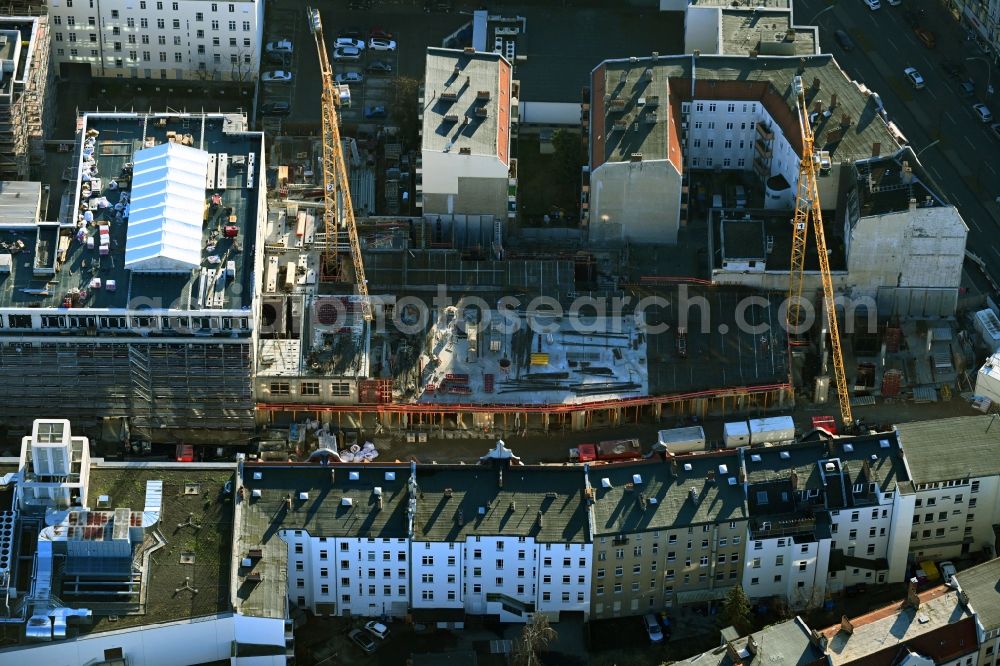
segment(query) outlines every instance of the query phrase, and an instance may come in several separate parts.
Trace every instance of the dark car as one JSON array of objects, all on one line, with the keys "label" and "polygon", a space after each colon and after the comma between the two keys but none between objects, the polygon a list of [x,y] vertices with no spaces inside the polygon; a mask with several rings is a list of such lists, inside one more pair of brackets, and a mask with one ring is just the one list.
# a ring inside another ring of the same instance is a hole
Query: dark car
[{"label": "dark car", "polygon": [[289,102],[281,101],[276,102],[271,102],[263,104],[261,108],[261,113],[264,115],[287,115],[290,111],[290,106]]},{"label": "dark car", "polygon": [[968,97],[972,96],[975,92],[975,83],[971,80],[962,80],[959,85],[960,91],[962,95]]},{"label": "dark car", "polygon": [[363,39],[364,35],[363,31],[360,27],[356,26],[352,26],[340,31],[339,37],[354,39]]},{"label": "dark car", "polygon": [[964,67],[958,62],[950,60],[942,60],[941,66],[948,76],[955,79],[961,79],[964,74]]},{"label": "dark car", "polygon": [[853,48],[853,44],[848,34],[845,31],[837,29],[834,34],[835,39],[841,48],[845,51],[851,51]]},{"label": "dark car", "polygon": [[374,73],[383,73],[387,74],[392,72],[392,65],[385,61],[377,60],[369,63],[367,67],[368,71]]},{"label": "dark car", "polygon": [[266,52],[265,55],[265,60],[269,63],[273,64],[282,65],[285,63],[286,54],[278,52]]},{"label": "dark car", "polygon": [[359,629],[350,630],[349,639],[368,654],[374,652],[377,647],[377,645],[374,639],[370,634]]},{"label": "dark car", "polygon": [[373,106],[369,106],[365,109],[364,116],[367,118],[384,118],[386,115],[386,110],[384,106],[380,105]]}]

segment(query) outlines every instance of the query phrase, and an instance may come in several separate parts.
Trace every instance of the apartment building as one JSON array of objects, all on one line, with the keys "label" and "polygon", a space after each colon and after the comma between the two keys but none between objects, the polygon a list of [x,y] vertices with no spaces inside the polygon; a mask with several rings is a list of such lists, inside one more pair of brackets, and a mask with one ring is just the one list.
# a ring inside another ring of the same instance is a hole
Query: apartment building
[{"label": "apartment building", "polygon": [[593,618],[605,618],[638,614],[678,605],[722,600],[733,586],[740,584],[747,529],[747,516],[742,487],[738,484],[739,458],[734,450],[715,453],[652,460],[637,464],[590,465],[587,477],[593,501],[594,547]]},{"label": "apartment building", "polygon": [[735,666],[770,663],[803,666],[828,666],[829,662],[821,642],[814,631],[809,628],[801,617],[796,616],[792,619],[770,625],[759,631],[740,638],[732,627],[722,630],[722,642],[720,646],[682,661],[674,662],[676,666]]},{"label": "apartment building", "polygon": [[63,75],[68,76],[82,68],[97,78],[160,79],[186,81],[255,82],[259,71],[263,32],[264,4],[261,0],[242,0],[211,2],[196,0],[53,0],[49,4],[52,36],[53,62],[59,64]]},{"label": "apartment building", "polygon": [[876,583],[901,582],[906,574],[908,534],[915,498],[910,487],[900,447],[891,434],[868,437],[800,443],[779,447],[741,449],[750,519],[747,551],[742,583],[750,598],[783,597],[794,609],[818,606],[831,593],[858,582]]},{"label": "apartment building", "polygon": [[44,142],[51,130],[54,122],[55,95],[54,91],[55,68],[50,66],[50,19],[46,16],[2,16],[0,20],[0,59],[4,74],[0,79],[0,174],[1,180],[26,180],[40,167],[45,157]]},{"label": "apartment building", "polygon": [[129,419],[134,436],[176,438],[173,434],[197,424],[243,437],[254,425],[252,385],[261,260],[260,245],[266,216],[263,135],[249,130],[244,116],[237,114],[92,113],[79,118],[79,140],[72,167],[74,179],[64,194],[58,221],[44,220],[45,192],[38,183],[16,183],[0,189],[5,215],[0,231],[0,379],[7,388],[0,417],[25,427],[35,414],[58,410],[74,411],[77,421],[95,423],[99,419]]},{"label": "apartment building", "polygon": [[987,562],[960,572],[954,576],[960,599],[964,599],[965,605],[975,619],[979,651],[978,659],[975,663],[979,666],[994,666],[1000,659],[1000,590],[998,584],[1000,580],[1000,559],[993,559]]},{"label": "apartment building", "polygon": [[[466,228],[471,235],[466,244],[490,246],[493,241],[494,221],[501,225],[516,215],[516,161],[511,155],[512,133],[516,132],[518,111],[511,63],[500,54],[428,47],[420,111],[421,126],[421,159],[418,171],[416,202],[424,214],[432,216],[449,238],[456,233],[460,242]],[[482,232],[473,232],[469,224],[478,226],[479,217],[486,217]]]},{"label": "apartment building", "polygon": [[248,616],[286,618],[289,602],[319,615],[401,617],[411,613],[429,623],[461,627],[466,615],[487,615],[505,622],[526,622],[537,612],[557,620],[563,612],[589,616],[592,558],[583,469],[512,465],[513,455],[501,444],[479,465],[368,464],[364,465],[243,465],[236,520],[239,538],[234,551],[238,581],[237,606]]},{"label": "apartment building", "polygon": [[992,558],[998,551],[997,536],[994,528],[1000,521],[1000,447],[995,432],[991,433],[992,417],[984,415],[915,422],[897,425],[895,429],[900,444],[905,450],[908,469],[917,495],[910,538],[910,550],[916,560],[957,558],[970,553],[982,553]]}]

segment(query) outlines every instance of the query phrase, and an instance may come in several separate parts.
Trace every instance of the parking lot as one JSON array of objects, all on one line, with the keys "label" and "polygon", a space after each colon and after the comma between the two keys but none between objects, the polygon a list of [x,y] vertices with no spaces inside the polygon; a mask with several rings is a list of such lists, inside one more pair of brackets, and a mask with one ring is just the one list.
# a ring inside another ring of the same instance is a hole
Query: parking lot
[{"label": "parking lot", "polygon": [[[369,9],[352,9],[350,0],[320,0],[311,6],[319,8],[324,28],[324,35],[335,76],[353,72],[361,75],[362,81],[348,84],[351,91],[351,106],[341,110],[341,126],[351,131],[373,132],[382,126],[393,126],[392,105],[397,78],[401,76],[422,80],[426,47],[439,45],[472,17],[450,12],[425,12],[422,6],[376,3]],[[269,43],[286,39],[293,41],[293,54],[281,58],[265,55],[261,71],[284,70],[293,74],[291,82],[261,83],[260,106],[280,101],[289,103],[289,112],[277,115],[261,116],[264,130],[274,134],[299,134],[316,132],[320,122],[320,81],[318,60],[312,36],[308,28],[305,8],[301,5],[293,7],[271,5],[263,42]],[[367,43],[357,60],[334,60],[336,40],[344,36],[363,40]],[[380,32],[397,44],[393,51],[377,51],[367,47],[371,34]],[[374,63],[386,63],[392,71],[376,71]]]}]

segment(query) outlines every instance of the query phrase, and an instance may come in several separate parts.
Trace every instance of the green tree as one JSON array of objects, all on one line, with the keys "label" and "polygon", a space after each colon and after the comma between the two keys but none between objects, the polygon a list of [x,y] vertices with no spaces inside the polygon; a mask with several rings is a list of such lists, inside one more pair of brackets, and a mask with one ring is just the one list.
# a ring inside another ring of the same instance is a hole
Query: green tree
[{"label": "green tree", "polygon": [[411,77],[400,76],[395,80],[394,89],[394,94],[391,104],[391,113],[400,131],[400,138],[407,148],[413,148],[418,146],[418,102],[420,81]]},{"label": "green tree", "polygon": [[752,619],[750,601],[741,585],[736,585],[728,593],[722,610],[719,616],[719,620],[722,626],[734,626],[741,636],[749,633],[752,629]]},{"label": "green tree", "polygon": [[513,662],[514,666],[537,666],[541,663],[538,657],[538,653],[545,650],[549,643],[557,637],[557,633],[549,624],[548,618],[544,614],[536,613],[522,631],[521,636],[516,642],[514,647]]}]

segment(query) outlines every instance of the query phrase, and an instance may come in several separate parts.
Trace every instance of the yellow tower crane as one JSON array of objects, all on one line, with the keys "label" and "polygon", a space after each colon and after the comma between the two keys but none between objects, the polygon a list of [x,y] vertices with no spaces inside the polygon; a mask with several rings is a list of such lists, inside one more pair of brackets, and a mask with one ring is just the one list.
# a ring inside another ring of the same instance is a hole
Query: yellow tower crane
[{"label": "yellow tower crane", "polygon": [[331,276],[337,272],[338,230],[337,212],[339,204],[349,238],[357,288],[362,300],[363,317],[367,321],[371,321],[373,317],[350,190],[346,164],[341,143],[337,110],[340,103],[340,89],[334,80],[323,33],[321,18],[318,9],[307,8],[309,28],[314,37],[319,58],[321,82],[322,148],[322,167],[324,202],[324,220],[325,242],[324,273]]},{"label": "yellow tower crane", "polygon": [[825,311],[827,316],[835,380],[842,420],[845,426],[852,427],[853,421],[836,311],[817,181],[817,167],[819,159],[814,150],[814,138],[809,119],[802,77],[796,76],[793,81],[793,90],[796,97],[802,141],[802,155],[799,170],[796,205],[793,221],[793,236],[788,305],[786,313],[786,323],[789,336],[796,332],[801,323],[801,305],[804,263],[809,219],[812,219],[823,287]]}]

